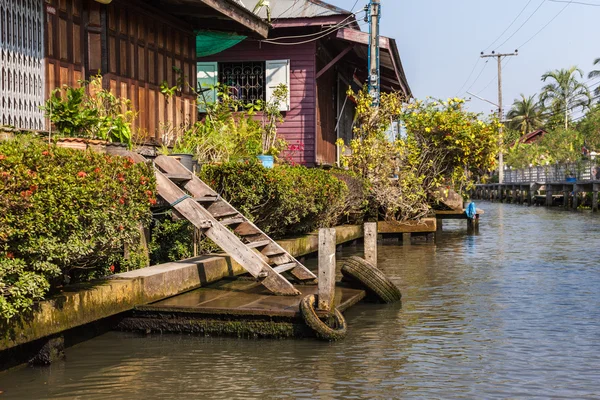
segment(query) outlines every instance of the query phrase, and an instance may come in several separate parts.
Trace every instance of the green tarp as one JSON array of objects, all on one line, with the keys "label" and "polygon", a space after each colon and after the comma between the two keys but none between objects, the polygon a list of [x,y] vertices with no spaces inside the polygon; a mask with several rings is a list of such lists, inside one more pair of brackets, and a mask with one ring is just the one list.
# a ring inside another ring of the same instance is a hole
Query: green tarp
[{"label": "green tarp", "polygon": [[196,43],[197,57],[204,57],[219,53],[234,46],[244,40],[247,36],[240,36],[236,34],[218,32],[202,31],[198,31],[196,34]]}]

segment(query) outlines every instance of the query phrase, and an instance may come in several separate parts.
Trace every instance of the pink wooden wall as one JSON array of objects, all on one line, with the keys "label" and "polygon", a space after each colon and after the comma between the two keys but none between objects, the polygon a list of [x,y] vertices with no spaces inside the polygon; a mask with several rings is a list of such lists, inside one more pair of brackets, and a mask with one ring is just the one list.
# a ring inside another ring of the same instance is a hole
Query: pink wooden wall
[{"label": "pink wooden wall", "polygon": [[302,147],[303,151],[297,150],[292,153],[294,162],[311,166],[315,163],[316,111],[315,83],[316,57],[316,47],[315,42],[291,46],[274,45],[247,40],[225,51],[215,55],[199,59],[199,61],[214,62],[238,62],[245,61],[290,60],[290,92],[291,98],[290,111],[284,113],[285,121],[278,129],[278,135],[286,140],[290,146]]}]

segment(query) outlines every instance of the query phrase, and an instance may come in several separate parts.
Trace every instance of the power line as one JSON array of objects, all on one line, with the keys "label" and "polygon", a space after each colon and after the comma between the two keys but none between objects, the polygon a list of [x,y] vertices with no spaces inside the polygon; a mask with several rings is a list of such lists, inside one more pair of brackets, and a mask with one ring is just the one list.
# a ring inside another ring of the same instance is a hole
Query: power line
[{"label": "power line", "polygon": [[302,35],[288,36],[282,36],[264,40],[265,42],[274,43],[279,40],[286,39],[307,38],[319,35],[336,30],[336,29],[344,27],[352,24],[356,21],[350,21],[346,23],[347,20],[351,18],[356,16],[356,14],[352,14],[339,23],[328,28],[320,31],[309,34]]},{"label": "power line", "polygon": [[470,91],[470,90],[475,84],[479,79],[483,73],[485,69],[485,68],[488,64],[489,59],[488,61],[487,59],[483,66],[481,70],[474,81],[472,83],[466,91]]},{"label": "power line", "polygon": [[457,92],[456,95],[457,96],[462,93],[462,90],[470,80],[473,75],[473,74],[481,59],[479,58],[478,58],[471,71],[467,78],[464,82],[460,88]]},{"label": "power line", "polygon": [[497,41],[501,39],[501,38],[514,24],[528,7],[531,3],[534,0],[529,0],[525,6],[502,33],[487,47],[483,50],[484,52],[491,48]]},{"label": "power line", "polygon": [[526,45],[527,44],[532,40],[548,26],[561,14],[562,14],[569,5],[573,3],[573,0],[571,0],[546,24],[537,32],[529,39],[517,48],[519,49]]},{"label": "power line", "polygon": [[[319,33],[323,33],[322,35],[308,40],[297,42],[279,42],[271,40],[262,40],[262,43],[263,42],[276,45],[282,45],[287,46],[298,45],[312,42],[318,40],[319,40],[329,35],[336,29],[340,29],[344,27],[352,24],[356,22],[355,21],[351,21],[347,23],[338,27],[336,27],[324,33],[323,32],[319,32]],[[363,24],[358,26],[362,26],[367,25],[364,23]]]},{"label": "power line", "polygon": [[600,4],[596,3],[589,3],[577,1],[559,0],[550,0],[548,1],[559,3],[577,4],[581,5],[592,6],[600,7]]},{"label": "power line", "polygon": [[505,41],[501,43],[498,47],[501,47],[505,44],[520,31],[539,10],[545,3],[548,0],[543,0],[540,4],[534,11],[523,23],[519,28],[508,37]]}]

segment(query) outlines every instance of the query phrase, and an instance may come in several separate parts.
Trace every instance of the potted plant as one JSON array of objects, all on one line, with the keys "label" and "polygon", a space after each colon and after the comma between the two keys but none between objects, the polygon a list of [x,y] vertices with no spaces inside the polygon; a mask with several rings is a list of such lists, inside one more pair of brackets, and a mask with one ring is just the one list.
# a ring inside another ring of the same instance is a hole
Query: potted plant
[{"label": "potted plant", "polygon": [[274,164],[274,156],[278,154],[282,145],[282,141],[277,139],[277,125],[284,121],[281,111],[281,105],[287,101],[288,93],[288,87],[284,84],[280,84],[274,90],[272,98],[264,103],[263,118],[262,147],[262,154],[257,157],[266,168],[272,168]]}]

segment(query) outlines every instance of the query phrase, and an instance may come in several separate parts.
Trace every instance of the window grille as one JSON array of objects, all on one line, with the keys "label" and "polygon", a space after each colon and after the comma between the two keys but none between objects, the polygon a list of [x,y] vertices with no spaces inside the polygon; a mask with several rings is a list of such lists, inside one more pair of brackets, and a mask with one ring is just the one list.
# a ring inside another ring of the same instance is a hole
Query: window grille
[{"label": "window grille", "polygon": [[27,129],[40,130],[44,129],[44,116],[39,107],[43,105],[45,80],[43,43],[44,39],[43,8],[44,0],[0,0],[0,125],[11,125],[21,129]]},{"label": "window grille", "polygon": [[232,95],[239,100],[247,104],[256,102],[258,100],[265,101],[265,62],[235,62],[233,63],[219,63],[219,82],[229,87]]}]

